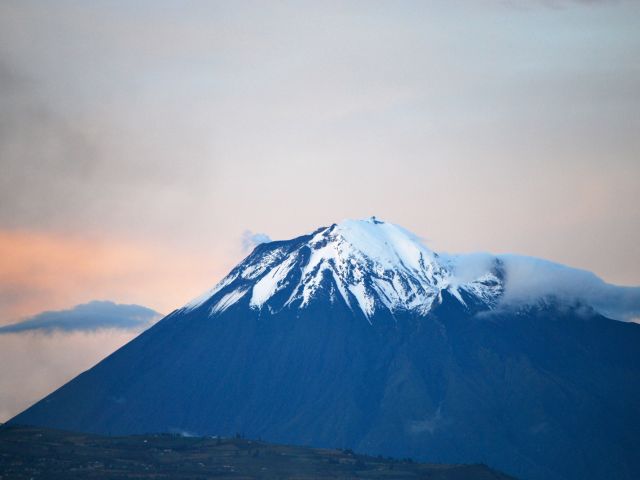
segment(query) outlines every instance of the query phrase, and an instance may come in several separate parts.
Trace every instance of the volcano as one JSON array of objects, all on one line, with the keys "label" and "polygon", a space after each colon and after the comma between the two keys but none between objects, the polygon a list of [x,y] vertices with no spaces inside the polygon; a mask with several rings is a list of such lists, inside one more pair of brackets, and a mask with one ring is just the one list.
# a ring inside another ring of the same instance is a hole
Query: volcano
[{"label": "volcano", "polygon": [[175,311],[117,351],[10,421],[14,423],[109,435],[158,432],[184,432],[201,435],[244,436],[280,443],[352,449],[359,452],[445,463],[484,463],[524,479],[640,479],[640,325],[628,321],[640,312],[640,289],[608,285],[592,274],[540,260],[510,255],[449,255],[434,253],[416,236],[398,226],[374,218],[341,222],[290,240],[262,243],[211,290]]}]

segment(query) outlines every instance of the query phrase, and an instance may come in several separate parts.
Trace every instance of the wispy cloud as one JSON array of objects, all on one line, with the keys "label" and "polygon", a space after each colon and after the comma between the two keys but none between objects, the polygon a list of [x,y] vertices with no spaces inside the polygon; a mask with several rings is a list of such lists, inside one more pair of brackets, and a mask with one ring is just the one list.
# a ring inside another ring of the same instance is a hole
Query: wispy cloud
[{"label": "wispy cloud", "polygon": [[[441,242],[437,247],[463,251],[482,249],[520,251],[583,266],[619,283],[637,283],[639,210],[637,206],[638,150],[638,12],[631,0],[492,0],[488,2],[284,2],[275,7],[264,2],[174,2],[53,2],[5,0],[0,5],[0,228],[29,231],[88,232],[100,237],[123,234],[155,246],[166,245],[172,254],[159,253],[153,263],[168,270],[186,262],[173,260],[177,254],[200,255],[189,272],[150,274],[138,292],[148,292],[153,284],[180,275],[186,282],[208,263],[215,273],[187,291],[184,284],[167,286],[185,293],[154,296],[175,304],[214,284],[236,260],[241,232],[249,225],[283,239],[334,221],[375,212]],[[154,302],[101,291],[87,298],[119,298],[154,306]],[[438,205],[442,207],[415,209],[415,205]],[[598,254],[602,245],[607,245],[607,257]],[[46,298],[40,304],[53,305],[56,299]]]},{"label": "wispy cloud", "polygon": [[541,259],[514,255],[499,255],[505,267],[507,280],[504,300],[508,302],[531,301],[541,297],[553,297],[579,301],[593,308],[600,313],[610,318],[626,321],[632,321],[640,315],[640,287],[630,287],[608,284],[594,274],[587,271],[568,267]]},{"label": "wispy cloud", "polygon": [[263,233],[255,233],[249,230],[245,230],[242,235],[241,241],[242,247],[243,252],[249,252],[258,245],[264,243],[270,242],[271,238],[267,235]]},{"label": "wispy cloud", "polygon": [[78,305],[69,310],[51,311],[46,311],[24,320],[16,323],[0,327],[0,334],[12,334],[26,332],[39,332],[50,333],[54,331],[72,332],[77,331],[93,331],[107,329],[134,330],[144,329],[159,319],[162,315],[148,308],[137,305],[123,305],[108,301],[93,301],[86,304]]}]

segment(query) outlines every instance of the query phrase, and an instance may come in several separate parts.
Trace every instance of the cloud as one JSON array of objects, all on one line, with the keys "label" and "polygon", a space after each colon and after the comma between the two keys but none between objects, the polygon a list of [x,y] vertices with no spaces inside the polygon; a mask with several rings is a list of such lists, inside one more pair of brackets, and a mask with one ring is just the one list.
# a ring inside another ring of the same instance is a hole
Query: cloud
[{"label": "cloud", "polygon": [[506,279],[504,302],[530,302],[537,298],[552,297],[569,301],[579,301],[593,308],[600,313],[610,318],[626,321],[632,321],[640,315],[640,287],[630,287],[608,284],[592,273],[584,270],[576,269],[552,262],[536,258],[514,255],[501,255],[498,257],[504,264]]},{"label": "cloud", "polygon": [[53,112],[47,102],[37,90],[34,80],[11,67],[0,52],[0,106],[2,110],[0,117],[0,156],[2,160],[3,174],[0,179],[0,223],[5,226],[34,223],[61,222],[69,208],[74,205],[86,205],[91,199],[91,185],[95,185],[95,167],[100,155],[87,132]]},{"label": "cloud", "polygon": [[159,319],[162,315],[148,308],[137,305],[127,305],[117,304],[110,301],[93,301],[88,303],[76,306],[68,310],[42,312],[32,317],[16,323],[0,327],[0,335],[5,334],[28,332],[41,332],[50,333],[54,331],[72,332],[77,331],[94,331],[106,329],[133,330],[140,330],[146,328]]},{"label": "cloud", "polygon": [[[637,12],[631,2],[558,11],[542,6],[532,15],[486,6],[496,2],[468,2],[462,16],[455,2],[406,2],[279,3],[277,8],[253,2],[190,2],[187,10],[172,0],[155,9],[150,2],[42,2],[0,1],[0,227],[16,229],[90,232],[100,236],[121,232],[182,253],[202,249],[198,265],[206,265],[212,245],[220,246],[219,264],[237,253],[240,234],[247,225],[281,238],[310,231],[337,218],[359,217],[373,210],[454,250],[512,249],[581,265],[622,283],[640,281],[633,265],[639,263],[637,188],[638,115]],[[594,255],[606,243],[609,259]],[[125,298],[108,293],[83,298]],[[442,206],[416,210],[416,204]],[[151,283],[167,279],[154,273]],[[157,260],[159,266],[176,253]]]},{"label": "cloud", "polygon": [[506,306],[517,304],[529,304],[538,302],[542,299],[551,298],[572,304],[577,302],[589,306],[606,317],[624,321],[636,321],[640,314],[640,287],[631,287],[608,284],[591,272],[532,257],[508,254],[496,255],[485,253],[475,253],[453,256],[442,255],[454,265],[456,275],[461,283],[471,281],[480,277],[488,271],[497,266],[503,270],[505,281],[505,288],[501,303]]},{"label": "cloud", "polygon": [[[77,228],[101,230],[106,225],[135,225],[141,230],[154,228],[171,218],[178,222],[187,206],[190,210],[201,204],[202,182],[210,182],[210,174],[216,162],[203,160],[202,134],[188,133],[176,122],[171,135],[155,131],[151,124],[160,130],[160,114],[157,125],[147,117],[135,123],[146,125],[144,133],[134,132],[135,128],[113,118],[123,113],[114,106],[97,113],[94,107],[84,111],[69,111],[69,106],[75,103],[52,94],[46,87],[54,80],[43,81],[44,72],[34,72],[0,48],[0,161],[3,169],[0,178],[0,225],[5,228]],[[189,159],[189,168],[177,169],[173,161],[176,155]],[[150,137],[155,135],[164,139],[162,149]],[[191,198],[184,195],[185,189],[193,189]],[[164,128],[169,128],[165,115]],[[198,127],[190,125],[194,133]],[[4,27],[0,19],[0,30]]]},{"label": "cloud", "polygon": [[254,233],[249,230],[245,230],[242,235],[241,241],[242,247],[243,252],[249,252],[258,245],[263,243],[267,243],[271,241],[271,238],[267,235],[263,233]]},{"label": "cloud", "polygon": [[143,306],[118,304],[108,301],[93,301],[67,310],[43,312],[20,322],[0,327],[0,363],[3,367],[0,373],[0,422],[6,421],[42,397],[90,367],[129,341],[160,318],[161,314]]}]

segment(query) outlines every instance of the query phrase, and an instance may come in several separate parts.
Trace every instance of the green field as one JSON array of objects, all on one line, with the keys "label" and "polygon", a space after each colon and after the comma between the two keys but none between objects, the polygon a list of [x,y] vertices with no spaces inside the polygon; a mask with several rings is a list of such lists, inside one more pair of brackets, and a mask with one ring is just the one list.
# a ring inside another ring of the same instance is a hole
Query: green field
[{"label": "green field", "polygon": [[410,459],[396,460],[355,454],[349,451],[278,445],[239,438],[188,437],[167,434],[118,437],[108,437],[28,427],[4,426],[0,428],[0,479],[68,479],[72,478],[95,479],[239,479],[261,478],[266,479],[378,479],[495,480],[513,478],[494,471],[483,465],[443,465],[414,463]]}]

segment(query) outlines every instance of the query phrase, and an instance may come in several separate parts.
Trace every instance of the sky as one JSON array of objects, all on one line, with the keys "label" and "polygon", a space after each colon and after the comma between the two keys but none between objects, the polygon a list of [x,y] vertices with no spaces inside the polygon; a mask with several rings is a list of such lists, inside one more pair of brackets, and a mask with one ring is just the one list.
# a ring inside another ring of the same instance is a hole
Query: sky
[{"label": "sky", "polygon": [[[290,2],[286,1],[59,1],[3,0],[0,4],[0,327],[51,310],[65,310],[97,299],[141,305],[166,314],[212,286],[246,254],[253,238],[287,239],[346,218],[379,217],[415,231],[434,251],[514,253],[539,257],[592,271],[610,284],[640,286],[640,3],[634,1],[494,0]],[[136,331],[122,329],[93,332],[3,335],[0,343],[12,362],[21,364],[20,377],[0,374],[0,391],[15,378],[33,378],[33,391],[41,395],[132,337]],[[56,366],[56,380],[40,381],[41,368],[20,358],[78,348],[80,361],[42,360]],[[0,398],[0,421],[29,401],[25,394],[4,410]]]}]

